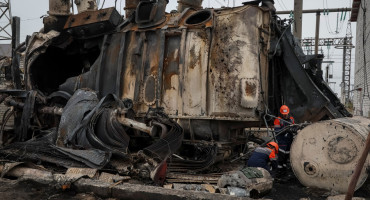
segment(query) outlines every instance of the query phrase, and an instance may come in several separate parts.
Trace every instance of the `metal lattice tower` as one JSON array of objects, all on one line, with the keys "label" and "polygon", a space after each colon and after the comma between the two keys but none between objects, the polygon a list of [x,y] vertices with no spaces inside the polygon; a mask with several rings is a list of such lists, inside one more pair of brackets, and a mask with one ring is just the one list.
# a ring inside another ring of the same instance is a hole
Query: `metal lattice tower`
[{"label": "metal lattice tower", "polygon": [[7,40],[11,41],[12,39],[12,32],[11,28],[12,18],[11,11],[10,0],[0,0],[0,40]]},{"label": "metal lattice tower", "polygon": [[348,21],[347,26],[346,35],[344,39],[343,50],[343,62],[342,81],[342,102],[346,104],[349,100],[350,90],[350,86],[351,66],[351,54],[353,46],[352,43],[352,38],[351,23],[352,22]]}]

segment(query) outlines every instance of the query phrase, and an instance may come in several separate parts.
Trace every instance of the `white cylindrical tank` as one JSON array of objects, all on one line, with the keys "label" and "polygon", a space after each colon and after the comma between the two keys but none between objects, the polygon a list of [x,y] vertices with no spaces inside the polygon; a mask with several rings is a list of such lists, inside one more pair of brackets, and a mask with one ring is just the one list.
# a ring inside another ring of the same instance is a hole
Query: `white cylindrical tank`
[{"label": "white cylindrical tank", "polygon": [[[339,192],[346,192],[353,173],[364,148],[366,139],[370,131],[370,119],[362,117],[354,117],[352,118],[342,118],[318,122],[308,126],[299,132],[292,144],[290,158],[293,171],[301,183],[306,186],[338,191]],[[370,167],[370,158],[368,156],[356,187],[357,190],[365,181],[367,177],[366,168]]]}]

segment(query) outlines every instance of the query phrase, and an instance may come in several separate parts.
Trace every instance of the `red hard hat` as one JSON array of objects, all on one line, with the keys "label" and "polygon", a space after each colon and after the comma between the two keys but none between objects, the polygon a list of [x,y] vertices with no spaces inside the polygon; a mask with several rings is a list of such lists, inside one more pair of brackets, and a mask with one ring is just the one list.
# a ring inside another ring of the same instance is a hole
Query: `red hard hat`
[{"label": "red hard hat", "polygon": [[275,152],[278,152],[279,148],[278,144],[275,142],[270,142],[266,145],[268,146],[266,147],[273,148],[277,151]]},{"label": "red hard hat", "polygon": [[289,114],[289,107],[285,105],[282,105],[280,109],[280,113],[283,114]]}]

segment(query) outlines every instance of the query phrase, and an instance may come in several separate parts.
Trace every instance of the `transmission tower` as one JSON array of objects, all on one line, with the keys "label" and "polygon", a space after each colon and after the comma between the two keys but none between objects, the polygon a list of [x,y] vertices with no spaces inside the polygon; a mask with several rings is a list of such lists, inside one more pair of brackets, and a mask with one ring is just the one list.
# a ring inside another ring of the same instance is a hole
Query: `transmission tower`
[{"label": "transmission tower", "polygon": [[352,36],[351,23],[349,20],[347,24],[346,35],[344,39],[344,44],[341,46],[336,47],[339,48],[343,48],[343,64],[342,77],[342,81],[341,85],[342,85],[341,95],[342,99],[342,103],[347,103],[350,99],[350,86],[351,66],[351,52],[353,47],[352,42]]},{"label": "transmission tower", "polygon": [[0,40],[7,40],[11,41],[12,39],[12,26],[11,28],[12,20],[12,16],[11,11],[10,0],[0,0]]}]

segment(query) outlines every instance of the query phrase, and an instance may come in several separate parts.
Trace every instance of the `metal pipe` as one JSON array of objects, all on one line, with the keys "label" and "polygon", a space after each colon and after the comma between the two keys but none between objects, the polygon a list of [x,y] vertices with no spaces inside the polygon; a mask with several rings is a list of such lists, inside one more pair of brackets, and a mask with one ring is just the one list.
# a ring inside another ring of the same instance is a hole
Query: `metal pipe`
[{"label": "metal pipe", "polygon": [[122,116],[117,116],[117,118],[118,122],[125,126],[130,127],[137,130],[144,132],[152,136],[154,131],[153,127],[149,127],[144,123],[139,122]]},{"label": "metal pipe", "polygon": [[47,114],[58,115],[62,115],[63,111],[63,108],[58,107],[54,106],[55,107],[50,107],[44,106],[46,107],[43,107],[39,109],[38,110],[39,113]]},{"label": "metal pipe", "polygon": [[22,102],[18,102],[13,99],[9,98],[8,98],[4,100],[4,104],[7,106],[11,106],[21,109],[23,109],[24,105],[24,103]]},{"label": "metal pipe", "polygon": [[352,199],[356,186],[365,162],[370,151],[370,133],[369,133],[366,140],[365,147],[361,156],[358,162],[351,180],[349,184],[347,194],[346,192],[345,200],[349,200]]},{"label": "metal pipe", "polygon": [[168,131],[167,127],[165,127],[167,126],[163,124],[158,122],[153,122],[153,124],[161,127],[162,131],[160,137],[161,138],[165,137],[167,135]]}]

